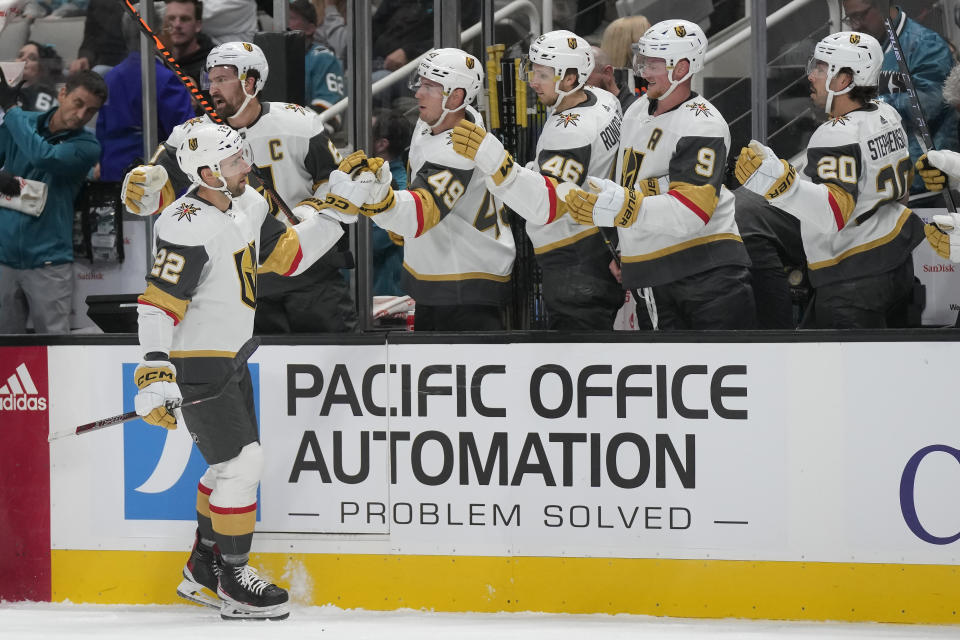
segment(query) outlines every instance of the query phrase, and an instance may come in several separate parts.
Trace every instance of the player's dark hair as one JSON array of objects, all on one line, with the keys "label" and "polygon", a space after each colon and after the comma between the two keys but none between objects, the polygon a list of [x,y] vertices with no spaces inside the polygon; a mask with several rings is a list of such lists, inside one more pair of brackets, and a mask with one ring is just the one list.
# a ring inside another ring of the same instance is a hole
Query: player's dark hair
[{"label": "player's dark hair", "polygon": [[[861,104],[865,104],[878,96],[878,86],[858,86],[853,87],[848,94],[851,99]],[[847,75],[852,79],[854,76],[853,70],[848,67],[843,67],[837,73],[838,77],[842,73]]]},{"label": "player's dark hair", "polygon": [[196,21],[201,21],[202,19],[203,5],[202,0],[164,0],[164,4],[169,4],[174,2],[178,3],[182,3],[191,4],[194,6],[194,13]]},{"label": "player's dark hair", "polygon": [[101,99],[102,104],[106,102],[108,95],[107,85],[101,76],[91,70],[81,70],[68,75],[65,82],[65,91],[68,94],[78,87],[82,87],[95,96]]}]

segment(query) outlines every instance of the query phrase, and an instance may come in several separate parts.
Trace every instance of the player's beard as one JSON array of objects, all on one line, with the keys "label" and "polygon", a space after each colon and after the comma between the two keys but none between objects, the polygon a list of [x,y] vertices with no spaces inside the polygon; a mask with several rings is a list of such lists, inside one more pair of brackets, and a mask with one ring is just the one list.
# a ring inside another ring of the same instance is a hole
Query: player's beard
[{"label": "player's beard", "polygon": [[226,98],[222,98],[223,101],[222,105],[215,105],[218,113],[223,118],[229,118],[236,115],[238,108],[242,101],[235,105],[231,104]]}]

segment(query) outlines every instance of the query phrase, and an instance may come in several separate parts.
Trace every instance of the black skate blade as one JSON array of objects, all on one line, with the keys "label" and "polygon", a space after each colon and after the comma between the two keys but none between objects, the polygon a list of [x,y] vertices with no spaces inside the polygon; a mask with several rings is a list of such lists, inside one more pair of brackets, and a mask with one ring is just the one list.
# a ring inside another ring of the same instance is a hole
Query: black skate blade
[{"label": "black skate blade", "polygon": [[223,603],[218,597],[210,595],[210,592],[200,585],[191,581],[184,579],[177,588],[177,594],[182,598],[196,604],[209,607],[220,610],[222,607]]},{"label": "black skate blade", "polygon": [[221,614],[221,618],[225,620],[284,620],[288,618],[290,613],[286,603],[274,607],[262,608],[248,608],[233,602],[222,601]]}]

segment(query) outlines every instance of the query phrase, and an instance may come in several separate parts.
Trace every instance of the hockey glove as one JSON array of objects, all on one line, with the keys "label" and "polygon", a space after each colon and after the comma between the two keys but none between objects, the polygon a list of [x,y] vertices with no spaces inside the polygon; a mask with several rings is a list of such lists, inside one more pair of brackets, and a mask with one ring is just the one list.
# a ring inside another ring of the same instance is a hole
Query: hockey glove
[{"label": "hockey glove", "polygon": [[473,161],[480,172],[491,177],[495,185],[500,186],[514,174],[514,160],[497,138],[479,126],[463,118],[454,128],[451,133],[452,146],[455,152]]},{"label": "hockey glove", "polygon": [[632,226],[638,217],[643,196],[641,192],[621,186],[611,180],[589,177],[585,185],[590,192],[579,189],[571,190],[566,196],[565,201],[568,207],[570,216],[581,225],[608,227],[616,226],[626,228]]},{"label": "hockey glove", "polygon": [[374,181],[367,201],[364,205],[361,212],[365,215],[369,216],[373,216],[388,210],[395,204],[395,194],[392,188],[393,177],[388,163],[384,162],[381,166],[377,167],[374,176]]},{"label": "hockey glove", "polygon": [[949,214],[933,215],[931,224],[926,224],[924,228],[928,242],[940,257],[956,262],[960,262],[960,214],[948,213]]},{"label": "hockey glove", "polygon": [[0,194],[10,197],[20,196],[21,192],[21,185],[18,177],[8,172],[0,170]]},{"label": "hockey glove", "polygon": [[764,196],[768,200],[773,200],[787,193],[795,186],[797,177],[795,168],[784,160],[779,159],[771,149],[752,139],[748,146],[742,148],[735,167],[735,174],[739,182],[749,190]]},{"label": "hockey glove", "polygon": [[127,210],[135,215],[150,216],[160,211],[165,206],[173,202],[175,195],[167,173],[163,166],[157,165],[141,165],[128,172],[122,184],[121,197]]},{"label": "hockey glove", "polygon": [[369,161],[370,161],[363,150],[357,150],[352,153],[342,160],[338,168],[338,170],[354,178],[354,173],[359,169],[367,169]]},{"label": "hockey glove", "polygon": [[354,222],[362,205],[368,199],[375,176],[369,171],[358,172],[353,179],[349,174],[338,169],[331,172],[329,179],[329,190],[325,199],[325,206],[334,210],[341,215],[341,220],[344,216],[350,216]]},{"label": "hockey glove", "polygon": [[140,363],[134,373],[135,382],[139,390],[135,398],[135,409],[138,415],[142,416],[145,422],[172,430],[177,427],[176,412],[183,398],[176,382],[176,367],[167,360],[145,360]]},{"label": "hockey glove", "polygon": [[960,153],[951,151],[931,150],[922,156],[917,162],[916,166],[927,189],[931,191],[938,191],[943,189],[951,179],[955,180],[960,179]]}]

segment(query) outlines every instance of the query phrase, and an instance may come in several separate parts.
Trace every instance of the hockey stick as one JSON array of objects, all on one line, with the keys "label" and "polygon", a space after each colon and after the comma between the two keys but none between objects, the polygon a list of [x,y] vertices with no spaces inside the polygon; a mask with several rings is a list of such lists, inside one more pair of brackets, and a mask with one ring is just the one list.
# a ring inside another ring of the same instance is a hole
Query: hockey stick
[{"label": "hockey stick", "polygon": [[[124,0],[124,4],[138,25],[141,31],[152,41],[155,48],[160,55],[166,67],[176,75],[179,80],[201,106],[209,117],[217,124],[229,124],[220,116],[195,84],[192,78],[183,72],[173,55],[138,12],[130,0]],[[296,225],[299,221],[288,206],[270,184],[265,179],[258,166],[253,165],[251,172],[258,180],[265,191],[292,225]]]},{"label": "hockey stick", "polygon": [[[220,397],[229,385],[239,377],[247,365],[247,361],[260,345],[260,338],[255,336],[246,341],[237,352],[231,363],[231,370],[223,379],[207,392],[179,400],[168,401],[165,405],[168,411],[200,403]],[[134,411],[124,413],[77,426],[74,431],[51,435],[47,441],[51,442],[69,436],[79,435],[142,417]]]},{"label": "hockey stick", "polygon": [[[895,54],[917,124],[918,140],[923,148],[924,153],[935,149],[923,111],[911,76],[896,32],[889,17],[885,17],[884,22],[892,48]],[[943,191],[946,201],[948,210],[952,213],[956,213],[957,211],[948,183]]]}]

